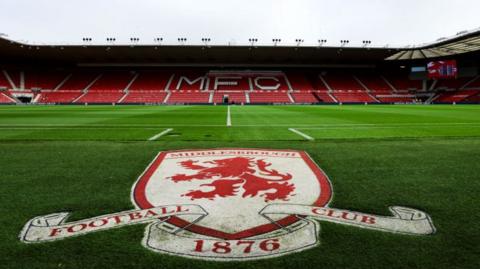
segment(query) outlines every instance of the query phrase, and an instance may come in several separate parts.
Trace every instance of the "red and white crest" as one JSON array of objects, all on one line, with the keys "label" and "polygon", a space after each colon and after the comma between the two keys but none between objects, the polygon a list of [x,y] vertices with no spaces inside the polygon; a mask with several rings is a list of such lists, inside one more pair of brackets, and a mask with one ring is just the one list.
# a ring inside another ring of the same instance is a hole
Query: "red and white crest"
[{"label": "red and white crest", "polygon": [[147,248],[156,252],[192,258],[225,261],[269,258],[296,252],[317,246],[319,242],[319,220],[375,230],[418,235],[435,233],[435,229],[429,216],[424,212],[410,208],[395,206],[389,208],[394,216],[381,216],[327,207],[333,192],[326,174],[303,151],[285,150],[236,149],[209,149],[160,152],[133,186],[131,197],[136,209],[109,214],[70,222],[66,222],[69,212],[62,212],[36,217],[26,223],[19,236],[22,242],[35,243],[59,240],[89,233],[131,225],[148,223],[142,244]]},{"label": "red and white crest", "polygon": [[199,150],[164,152],[160,153],[141,177],[134,187],[133,194],[134,203],[143,210],[161,205],[176,204],[197,204],[209,213],[199,224],[192,224],[189,216],[172,217],[167,222],[177,227],[187,227],[186,230],[202,235],[230,240],[246,238],[271,232],[299,221],[296,216],[280,216],[273,218],[274,223],[260,216],[259,212],[269,204],[279,204],[283,203],[309,205],[322,207],[327,205],[332,193],[328,178],[305,152],[288,150],[230,149],[215,149],[211,150]]}]

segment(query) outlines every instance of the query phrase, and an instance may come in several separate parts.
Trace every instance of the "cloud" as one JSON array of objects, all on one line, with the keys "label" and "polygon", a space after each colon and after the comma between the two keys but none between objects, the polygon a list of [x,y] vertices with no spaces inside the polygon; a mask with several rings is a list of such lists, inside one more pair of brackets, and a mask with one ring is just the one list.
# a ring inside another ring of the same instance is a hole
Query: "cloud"
[{"label": "cloud", "polygon": [[462,30],[480,27],[478,16],[480,5],[479,0],[457,0],[453,6],[450,0],[262,0],[136,0],[84,0],[80,1],[50,0],[1,0],[0,10],[4,11],[0,17],[1,32],[8,34],[11,38],[39,43],[79,43],[84,36],[92,37],[98,43],[103,43],[106,37],[115,36],[119,43],[128,43],[131,36],[140,37],[142,43],[153,43],[153,37],[163,37],[166,43],[175,44],[178,37],[187,37],[190,44],[199,43],[202,37],[210,37],[214,44],[225,44],[233,40],[238,44],[247,42],[248,38],[255,37],[260,39],[259,43],[270,44],[272,38],[282,38],[284,44],[293,43],[296,38],[303,38],[306,44],[316,44],[318,39],[327,39],[330,45],[338,45],[340,39],[350,39],[352,44],[361,44],[362,40],[372,40],[374,45],[381,46],[386,44],[397,45],[415,44],[432,41],[443,36],[450,36]]}]

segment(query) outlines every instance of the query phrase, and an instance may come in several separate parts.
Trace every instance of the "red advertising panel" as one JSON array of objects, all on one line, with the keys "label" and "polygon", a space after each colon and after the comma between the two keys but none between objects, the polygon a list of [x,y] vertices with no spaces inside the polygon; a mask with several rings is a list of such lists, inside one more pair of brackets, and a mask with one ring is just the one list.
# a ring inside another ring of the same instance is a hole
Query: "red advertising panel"
[{"label": "red advertising panel", "polygon": [[457,76],[458,71],[457,64],[455,60],[446,60],[444,61],[433,61],[428,63],[428,77],[431,79],[443,79],[456,78]]}]

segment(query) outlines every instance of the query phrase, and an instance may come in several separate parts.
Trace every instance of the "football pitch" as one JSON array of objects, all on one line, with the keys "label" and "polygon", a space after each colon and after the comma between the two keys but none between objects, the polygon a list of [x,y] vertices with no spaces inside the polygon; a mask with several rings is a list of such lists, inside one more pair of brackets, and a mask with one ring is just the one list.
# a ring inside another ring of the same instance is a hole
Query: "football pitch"
[{"label": "football pitch", "polygon": [[[2,187],[0,191],[1,215],[0,268],[296,268],[308,266],[314,268],[479,268],[480,223],[480,106],[466,105],[398,105],[345,105],[341,106],[0,106],[0,166]],[[144,248],[141,244],[146,224],[139,224],[46,243],[24,244],[18,238],[25,223],[34,217],[59,212],[71,212],[70,221],[133,209],[130,197],[133,184],[160,151],[210,148],[286,149],[306,151],[329,177],[334,194],[329,206],[380,215],[390,216],[388,206],[405,206],[428,212],[437,230],[433,235],[416,236],[382,232],[322,221],[319,237],[320,245],[300,252],[265,260],[220,262],[198,260],[156,253]]]}]

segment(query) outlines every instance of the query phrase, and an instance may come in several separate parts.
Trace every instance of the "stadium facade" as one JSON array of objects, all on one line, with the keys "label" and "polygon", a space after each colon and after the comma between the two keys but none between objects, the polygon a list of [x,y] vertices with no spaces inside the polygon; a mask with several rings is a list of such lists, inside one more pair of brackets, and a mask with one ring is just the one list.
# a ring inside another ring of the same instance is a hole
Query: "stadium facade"
[{"label": "stadium facade", "polygon": [[[460,34],[452,38],[412,48],[331,47],[320,45],[316,47],[292,46],[202,46],[138,45],[40,45],[26,44],[0,38],[0,103],[5,104],[219,104],[227,103],[248,104],[338,104],[353,103],[368,104],[391,103],[480,103],[480,78],[479,74],[480,58],[480,30]],[[455,65],[444,70],[455,72],[444,77],[431,79],[427,65],[435,66],[446,61],[453,61]]]}]

